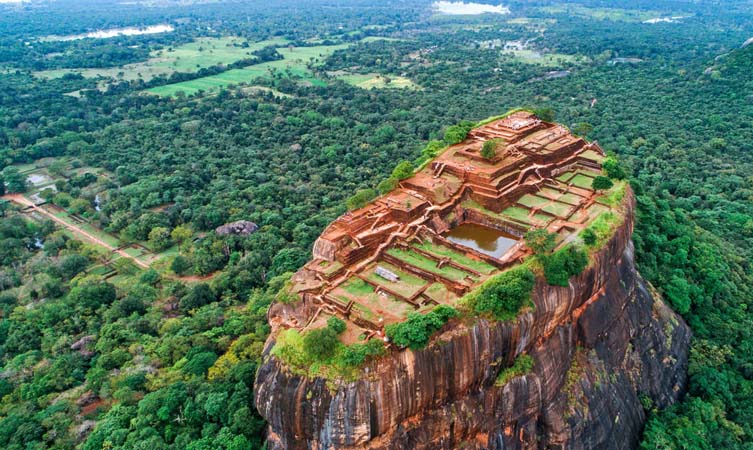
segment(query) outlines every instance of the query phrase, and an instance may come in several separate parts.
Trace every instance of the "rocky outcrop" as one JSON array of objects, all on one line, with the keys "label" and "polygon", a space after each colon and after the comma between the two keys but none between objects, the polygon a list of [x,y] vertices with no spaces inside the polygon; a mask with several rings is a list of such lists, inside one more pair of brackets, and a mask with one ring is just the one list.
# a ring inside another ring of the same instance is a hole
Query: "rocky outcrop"
[{"label": "rocky outcrop", "polygon": [[[255,396],[258,410],[269,421],[269,449],[506,449],[626,449],[636,447],[646,418],[643,405],[667,406],[677,400],[684,390],[690,333],[686,324],[664,304],[635,270],[632,241],[632,201],[628,195],[628,210],[625,221],[581,275],[571,278],[569,287],[552,287],[540,278],[533,292],[534,310],[521,314],[515,322],[493,322],[481,319],[447,324],[426,349],[395,351],[368,367],[359,381],[341,383],[296,375],[269,353],[275,341],[267,341],[264,359],[257,376]],[[533,356],[534,366],[530,373],[512,379],[503,386],[494,385],[501,370],[511,365],[522,352]]]},{"label": "rocky outcrop", "polygon": [[256,223],[244,220],[239,220],[239,221],[228,223],[223,225],[216,228],[215,231],[218,235],[224,236],[229,235],[236,235],[247,236],[257,231],[259,227]]}]

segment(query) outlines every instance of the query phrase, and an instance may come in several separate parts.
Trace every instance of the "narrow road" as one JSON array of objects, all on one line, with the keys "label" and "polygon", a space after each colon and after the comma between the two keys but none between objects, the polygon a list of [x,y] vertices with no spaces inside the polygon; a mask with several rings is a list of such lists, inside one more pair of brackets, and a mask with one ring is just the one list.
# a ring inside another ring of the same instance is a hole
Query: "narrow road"
[{"label": "narrow road", "polygon": [[31,207],[35,211],[49,218],[72,232],[83,237],[87,240],[118,254],[123,257],[130,259],[139,266],[143,268],[149,268],[148,264],[128,254],[123,250],[118,249],[100,239],[86,231],[75,225],[62,220],[46,210],[35,205],[32,201],[20,194],[7,194],[1,198],[12,201],[25,207]]}]

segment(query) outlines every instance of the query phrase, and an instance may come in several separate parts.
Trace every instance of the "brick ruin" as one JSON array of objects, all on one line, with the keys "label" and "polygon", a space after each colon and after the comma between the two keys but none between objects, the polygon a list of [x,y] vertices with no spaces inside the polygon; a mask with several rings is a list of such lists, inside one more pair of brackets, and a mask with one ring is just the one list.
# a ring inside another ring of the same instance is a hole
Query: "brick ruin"
[{"label": "brick ruin", "polygon": [[[591,187],[592,179],[601,173],[602,148],[572,134],[562,126],[542,121],[529,112],[518,112],[472,130],[464,141],[450,147],[411,177],[400,182],[398,188],[364,207],[341,216],[326,228],[314,245],[312,260],[294,276],[292,288],[314,312],[307,323],[300,323],[294,318],[274,317],[279,324],[304,330],[323,326],[327,317],[334,315],[346,320],[349,331],[342,336],[344,341],[375,337],[384,338],[384,325],[404,320],[409,312],[427,310],[438,304],[451,304],[491,276],[518,263],[530,252],[520,238],[531,228],[545,228],[557,234],[560,243],[570,242],[594,218],[611,207]],[[507,240],[509,247],[494,256],[478,246],[465,245],[452,237],[453,231],[466,224],[485,227]],[[495,157],[488,159],[480,155],[484,141],[501,138]]]}]

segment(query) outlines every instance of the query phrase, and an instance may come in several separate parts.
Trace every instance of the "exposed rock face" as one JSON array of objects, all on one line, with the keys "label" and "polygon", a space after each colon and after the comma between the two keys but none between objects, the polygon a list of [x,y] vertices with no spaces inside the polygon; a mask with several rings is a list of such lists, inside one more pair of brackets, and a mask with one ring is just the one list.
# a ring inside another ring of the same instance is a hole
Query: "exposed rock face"
[{"label": "exposed rock face", "polygon": [[[275,342],[267,342],[264,362],[257,375],[256,400],[259,411],[269,422],[269,448],[274,449],[457,449],[623,449],[636,447],[646,418],[642,404],[649,401],[662,408],[676,401],[685,387],[690,331],[686,324],[653,293],[634,268],[632,237],[632,206],[624,223],[582,274],[571,279],[569,288],[551,286],[539,278],[533,296],[536,310],[521,315],[516,322],[501,323],[478,320],[474,324],[449,323],[424,351],[396,351],[369,367],[366,376],[359,381],[328,386],[324,379],[311,379],[291,373],[269,352]],[[503,386],[494,386],[499,373],[525,351],[535,361],[533,372],[513,379]],[[289,314],[311,314],[304,306]]]},{"label": "exposed rock face", "polygon": [[258,230],[258,225],[253,222],[242,220],[238,221],[225,224],[216,228],[215,231],[218,235],[239,235],[246,236],[251,234]]}]

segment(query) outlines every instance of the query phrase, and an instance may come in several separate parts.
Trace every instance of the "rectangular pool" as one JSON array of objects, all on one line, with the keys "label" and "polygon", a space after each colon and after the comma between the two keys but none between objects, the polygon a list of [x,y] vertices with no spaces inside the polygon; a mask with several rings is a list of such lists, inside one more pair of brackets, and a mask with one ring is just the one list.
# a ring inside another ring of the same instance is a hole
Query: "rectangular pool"
[{"label": "rectangular pool", "polygon": [[517,237],[510,234],[481,225],[470,223],[464,223],[452,229],[443,235],[445,238],[456,244],[470,248],[495,258],[499,259],[518,241]]}]

